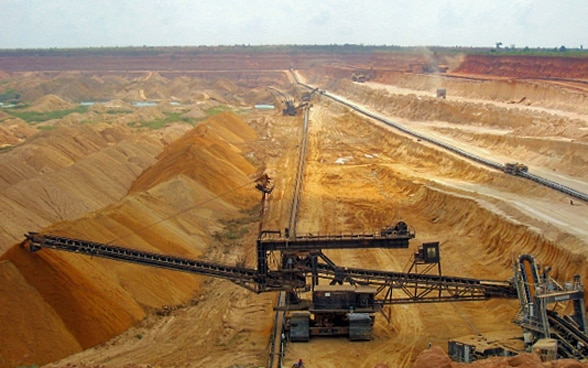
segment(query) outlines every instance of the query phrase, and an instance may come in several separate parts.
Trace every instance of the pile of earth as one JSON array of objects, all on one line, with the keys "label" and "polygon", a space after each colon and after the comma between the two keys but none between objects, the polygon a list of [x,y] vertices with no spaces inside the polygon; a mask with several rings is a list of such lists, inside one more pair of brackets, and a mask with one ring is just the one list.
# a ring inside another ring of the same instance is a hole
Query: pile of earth
[{"label": "pile of earth", "polygon": [[74,103],[66,101],[58,96],[49,94],[50,95],[45,95],[35,100],[30,107],[26,108],[25,111],[46,112],[60,110],[66,110],[71,109],[76,106]]},{"label": "pile of earth", "polygon": [[22,142],[36,133],[38,130],[32,127],[21,119],[14,119],[8,114],[0,111],[0,121],[3,121],[0,125],[0,147],[7,147],[9,148]]},{"label": "pile of earth", "polygon": [[[75,153],[80,154],[80,148],[68,142],[84,142],[83,135],[61,129],[52,131],[51,144],[43,144],[43,137],[26,145],[38,149],[29,153],[29,160],[22,159],[23,152],[16,149],[10,153],[15,161],[28,162],[30,169],[11,174],[12,182],[5,182],[4,195],[19,193],[20,202],[13,198],[13,205],[5,201],[2,211],[18,223],[28,218],[35,226],[28,229],[76,238],[123,245],[195,258],[201,256],[213,242],[212,233],[223,231],[220,219],[234,217],[259,201],[251,179],[257,169],[242,157],[237,146],[245,140],[254,140],[256,135],[240,118],[231,113],[224,113],[208,120],[161,150],[152,146],[150,152],[144,136],[133,146],[130,142],[98,149],[112,133],[129,134],[125,129],[110,129],[110,135],[105,134],[104,127],[84,126],[79,128],[93,130],[95,141],[85,140],[85,146],[90,150],[98,150],[95,154],[85,152],[79,161],[75,163]],[[177,305],[189,302],[200,290],[201,278],[196,276],[111,262],[48,251],[31,254],[20,244],[6,250],[0,259],[2,278],[0,320],[4,332],[0,338],[2,366],[42,364],[104,342],[145,318],[148,312],[165,304]],[[26,201],[34,201],[35,191],[45,192],[52,189],[56,191],[53,201],[42,205],[50,212],[61,212],[63,218],[43,220],[42,208]],[[73,148],[68,151],[54,140],[59,138]],[[52,225],[42,230],[38,226],[44,222]],[[35,168],[34,162],[44,165],[40,170]],[[19,211],[10,206],[20,205]]]},{"label": "pile of earth", "polygon": [[[3,174],[0,181],[1,212],[3,217],[0,250],[4,251],[13,244],[22,240],[22,235],[29,231],[34,231],[59,221],[72,220],[120,200],[126,195],[131,184],[140,173],[155,162],[155,157],[164,148],[162,142],[175,140],[190,126],[172,127],[161,130],[156,134],[131,128],[123,123],[98,123],[92,124],[65,126],[53,130],[40,132],[21,142],[10,151],[2,153],[0,168]],[[23,122],[3,121],[1,127],[15,127],[6,138],[8,142],[20,136],[33,133],[31,127]]]},{"label": "pile of earth", "polygon": [[48,75],[43,72],[29,72],[25,74],[17,74],[3,85],[0,91],[14,90],[20,96],[19,101],[30,106],[28,110],[41,112],[67,109],[75,107],[81,102],[107,104],[112,101],[121,100],[127,103],[146,102],[157,104],[173,102],[176,107],[197,106],[203,110],[225,104],[235,106],[248,107],[258,103],[277,103],[276,97],[272,96],[266,86],[271,85],[284,89],[290,88],[286,73],[270,73],[268,77],[263,78],[263,86],[250,87],[250,78],[246,75],[241,79],[228,79],[222,76],[188,76],[180,74],[172,74],[165,76],[161,73],[153,72],[134,73],[114,75],[102,75],[74,72],[62,72],[57,75]]}]

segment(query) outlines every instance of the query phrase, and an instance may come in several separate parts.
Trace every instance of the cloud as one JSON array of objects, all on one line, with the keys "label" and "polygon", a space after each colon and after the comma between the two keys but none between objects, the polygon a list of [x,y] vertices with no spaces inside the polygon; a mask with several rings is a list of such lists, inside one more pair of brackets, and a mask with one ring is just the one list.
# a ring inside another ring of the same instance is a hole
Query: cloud
[{"label": "cloud", "polygon": [[278,2],[262,0],[239,1],[233,0],[200,1],[186,0],[51,0],[3,0],[0,18],[0,48],[171,45],[262,44],[317,44],[344,43],[460,46],[492,46],[498,41],[523,47],[568,45],[572,47],[588,43],[587,8],[585,0],[569,0],[561,2],[542,0],[375,0],[364,2],[348,0],[287,0]]}]

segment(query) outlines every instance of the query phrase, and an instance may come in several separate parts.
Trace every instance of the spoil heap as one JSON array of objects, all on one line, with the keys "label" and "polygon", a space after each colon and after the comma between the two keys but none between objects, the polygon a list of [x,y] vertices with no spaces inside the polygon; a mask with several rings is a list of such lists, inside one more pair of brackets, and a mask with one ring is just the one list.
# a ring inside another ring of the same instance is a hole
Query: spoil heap
[{"label": "spoil heap", "polygon": [[[0,324],[3,330],[0,339],[2,366],[45,363],[106,341],[143,319],[150,309],[166,304],[184,304],[198,292],[201,279],[196,276],[49,251],[45,251],[32,255],[25,249],[17,245],[7,251],[1,258],[0,274],[3,279],[0,297],[4,302],[0,314]],[[118,202],[76,220],[57,223],[43,232],[103,242],[111,242],[131,247],[195,257],[205,254],[212,231],[219,230],[218,219],[237,214],[239,210],[250,207],[257,202],[257,194],[252,185],[247,187],[255,168],[240,156],[235,144],[254,139],[256,135],[233,113],[225,113],[207,121],[167,147],[154,164],[143,173],[132,186],[131,193]],[[118,175],[118,171],[108,174]]]}]

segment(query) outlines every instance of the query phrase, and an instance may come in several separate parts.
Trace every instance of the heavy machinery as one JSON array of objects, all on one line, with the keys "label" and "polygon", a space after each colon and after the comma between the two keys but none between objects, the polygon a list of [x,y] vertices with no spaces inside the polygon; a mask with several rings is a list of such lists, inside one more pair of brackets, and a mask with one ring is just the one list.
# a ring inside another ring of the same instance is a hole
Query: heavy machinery
[{"label": "heavy machinery", "polygon": [[[279,94],[282,100],[284,107],[282,111],[284,116],[297,116],[300,109],[308,105],[308,101],[303,100],[300,104],[296,105],[294,99],[275,87],[268,87]],[[309,101],[311,96],[309,95]]]},{"label": "heavy machinery", "polygon": [[504,166],[504,172],[512,175],[516,175],[520,173],[524,173],[528,172],[528,167],[525,165],[521,163],[506,163]]},{"label": "heavy machinery", "polygon": [[574,276],[573,280],[561,284],[550,277],[551,267],[540,268],[531,255],[520,255],[517,261],[513,263],[514,276],[514,283],[520,304],[520,309],[513,321],[523,329],[523,336],[522,343],[510,340],[489,342],[488,340],[469,336],[450,340],[448,346],[449,354],[455,361],[468,362],[493,356],[515,355],[520,351],[527,351],[539,354],[543,360],[552,360],[558,358],[565,358],[581,360],[588,359],[588,336],[585,306],[584,301],[584,288],[578,275]]},{"label": "heavy machinery", "polygon": [[[585,306],[584,301],[584,289],[579,275],[575,275],[572,281],[566,282],[562,285],[549,276],[550,268],[546,266],[541,270],[531,255],[521,255],[514,266],[515,276],[515,284],[521,306],[520,312],[513,321],[523,328],[526,345],[534,350],[538,342],[540,347],[543,339],[554,339],[557,343],[555,347],[559,358],[588,359],[588,336]],[[565,305],[568,303],[571,314],[561,315],[560,312],[566,312]]]},{"label": "heavy machinery", "polygon": [[360,83],[363,83],[371,80],[375,78],[375,72],[372,67],[369,69],[360,69],[353,72],[351,77],[352,81]]},{"label": "heavy machinery", "polygon": [[296,116],[298,113],[299,109],[303,108],[303,107],[307,106],[307,103],[303,102],[298,105],[294,104],[294,100],[288,99],[283,101],[285,106],[283,110],[282,111],[284,116]]},{"label": "heavy machinery", "polygon": [[291,342],[309,341],[311,336],[348,336],[351,341],[370,340],[372,326],[374,322],[375,313],[381,311],[381,305],[374,299],[378,289],[369,286],[353,285],[317,285],[312,294],[312,302],[307,311],[297,311],[291,312],[287,319],[287,328]]},{"label": "heavy machinery", "polygon": [[[29,250],[34,253],[44,248],[71,252],[93,257],[100,257],[225,279],[256,293],[279,291],[288,292],[286,310],[299,312],[290,317],[290,338],[295,341],[302,341],[312,336],[331,335],[346,335],[353,340],[368,340],[375,313],[382,311],[383,306],[389,304],[482,300],[494,297],[514,298],[517,294],[509,281],[488,281],[415,272],[409,273],[341,267],[328,258],[323,251],[333,249],[356,249],[379,248],[391,249],[408,248],[410,240],[416,235],[403,221],[396,224],[383,229],[378,233],[323,235],[310,235],[287,237],[281,231],[263,231],[257,242],[257,269],[219,264],[89,241],[32,232],[25,235]],[[435,263],[439,261],[439,243],[427,243],[415,255],[415,263]],[[280,252],[282,263],[272,269],[268,261],[274,252]],[[299,294],[308,291],[313,292],[313,301],[301,300]],[[402,294],[392,296],[394,290]],[[302,323],[309,327],[298,327]]]}]

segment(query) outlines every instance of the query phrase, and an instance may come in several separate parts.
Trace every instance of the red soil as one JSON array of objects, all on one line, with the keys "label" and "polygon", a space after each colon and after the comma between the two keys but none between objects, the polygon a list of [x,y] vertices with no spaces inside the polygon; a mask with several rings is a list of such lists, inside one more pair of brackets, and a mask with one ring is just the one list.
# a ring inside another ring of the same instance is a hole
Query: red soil
[{"label": "red soil", "polygon": [[464,74],[487,75],[522,78],[554,78],[577,79],[588,80],[588,58],[584,57],[561,57],[539,56],[518,56],[496,55],[467,55],[461,65],[452,72]]}]

